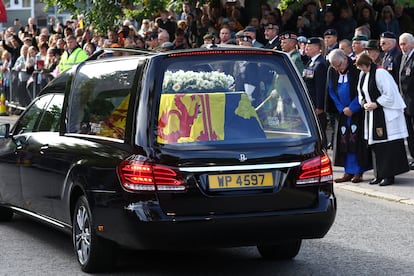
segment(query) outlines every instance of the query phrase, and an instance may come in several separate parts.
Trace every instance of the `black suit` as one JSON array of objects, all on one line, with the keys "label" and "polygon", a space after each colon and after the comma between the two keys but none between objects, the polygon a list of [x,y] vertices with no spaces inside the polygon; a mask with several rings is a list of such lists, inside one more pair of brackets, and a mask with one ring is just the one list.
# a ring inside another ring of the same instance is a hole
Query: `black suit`
[{"label": "black suit", "polygon": [[264,48],[269,49],[281,50],[281,42],[279,38],[279,36],[278,36],[271,42],[273,43],[269,43],[269,41],[264,47]]},{"label": "black suit", "polygon": [[401,65],[401,69],[399,72],[399,88],[402,95],[407,106],[405,110],[405,114],[409,136],[407,139],[410,154],[414,159],[414,54],[411,55],[406,61],[402,61]]},{"label": "black suit", "polygon": [[399,71],[401,60],[402,53],[401,52],[397,47],[395,47],[392,49],[384,55],[382,65],[393,77],[397,84],[398,84],[399,78]]},{"label": "black suit", "polygon": [[[327,69],[328,69],[326,61],[321,54],[319,55],[314,62],[309,61],[305,68],[303,73],[303,77],[309,93],[309,95],[316,109],[325,110],[326,89]],[[324,112],[318,115],[321,126],[323,135],[324,145],[325,147],[327,144],[326,138],[327,120],[326,113]]]}]

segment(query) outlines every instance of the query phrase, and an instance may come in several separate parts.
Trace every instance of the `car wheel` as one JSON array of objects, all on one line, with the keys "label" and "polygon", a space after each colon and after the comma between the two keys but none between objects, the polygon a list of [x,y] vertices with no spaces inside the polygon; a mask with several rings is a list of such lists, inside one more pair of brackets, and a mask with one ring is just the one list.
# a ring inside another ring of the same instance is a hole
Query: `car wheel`
[{"label": "car wheel", "polygon": [[291,259],[295,257],[299,252],[301,245],[301,240],[291,240],[289,241],[281,241],[276,244],[268,245],[258,245],[257,247],[259,252],[263,258],[268,259],[276,260]]},{"label": "car wheel", "polygon": [[114,251],[114,247],[112,243],[98,236],[95,231],[96,227],[93,222],[93,220],[88,202],[85,196],[81,196],[78,200],[74,212],[72,231],[72,238],[75,252],[82,270],[89,273],[99,271],[109,270],[115,262]]},{"label": "car wheel", "polygon": [[11,209],[4,207],[0,207],[0,221],[10,221],[13,217],[13,211]]}]

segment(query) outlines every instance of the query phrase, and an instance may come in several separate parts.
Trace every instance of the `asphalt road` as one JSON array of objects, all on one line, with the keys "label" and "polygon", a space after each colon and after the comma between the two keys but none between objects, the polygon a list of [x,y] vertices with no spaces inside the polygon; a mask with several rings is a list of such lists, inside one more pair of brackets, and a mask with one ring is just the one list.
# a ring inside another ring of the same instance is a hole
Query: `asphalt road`
[{"label": "asphalt road", "polygon": [[[335,184],[336,188],[350,191],[369,196],[380,198],[391,201],[399,202],[405,204],[414,205],[414,170],[401,175],[397,176],[395,180],[395,184],[390,186],[381,187],[377,185],[369,185],[368,182],[374,178],[372,169],[371,171],[366,172],[363,177],[364,181],[360,183],[355,184],[350,182],[346,183]],[[11,116],[0,116],[0,124],[4,123],[8,123],[13,124],[17,120],[18,116],[13,115]],[[343,168],[339,167],[334,167],[334,179],[343,175]],[[327,153],[332,154],[331,149]]]},{"label": "asphalt road", "polygon": [[[324,238],[304,241],[297,257],[291,261],[268,261],[261,259],[255,247],[203,250],[195,248],[190,251],[134,251],[122,250],[118,252],[118,264],[114,270],[100,275],[167,275],[171,276],[196,275],[284,275],[385,275],[412,276],[414,269],[414,207],[412,206],[361,195],[339,189],[337,191],[338,211],[334,225]],[[73,252],[70,236],[18,215],[12,222],[0,224],[0,275],[85,275],[80,270]],[[253,232],[245,235],[261,235]],[[244,229],[234,229],[239,232]]]}]

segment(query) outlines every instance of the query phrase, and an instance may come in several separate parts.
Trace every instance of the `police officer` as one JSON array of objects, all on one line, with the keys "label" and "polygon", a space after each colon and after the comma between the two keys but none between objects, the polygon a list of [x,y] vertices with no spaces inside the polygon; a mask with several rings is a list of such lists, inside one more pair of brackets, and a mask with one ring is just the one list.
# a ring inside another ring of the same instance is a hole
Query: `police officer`
[{"label": "police officer", "polygon": [[61,57],[60,61],[58,65],[59,71],[61,73],[69,69],[74,65],[79,63],[87,59],[88,57],[87,53],[79,46],[77,42],[75,37],[73,35],[69,35],[66,40],[67,40],[67,48],[63,53]]}]

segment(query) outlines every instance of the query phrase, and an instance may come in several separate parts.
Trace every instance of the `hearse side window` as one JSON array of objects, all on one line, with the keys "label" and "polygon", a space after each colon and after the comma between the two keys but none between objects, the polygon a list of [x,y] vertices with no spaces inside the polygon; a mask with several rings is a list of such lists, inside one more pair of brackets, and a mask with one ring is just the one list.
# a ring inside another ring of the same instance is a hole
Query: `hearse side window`
[{"label": "hearse side window", "polygon": [[274,56],[263,58],[262,56],[248,55],[236,56],[232,59],[228,58],[224,61],[218,57],[213,56],[193,57],[190,61],[186,58],[176,59],[166,68],[163,78],[158,117],[157,141],[162,144],[187,143],[242,143],[261,142],[269,140],[290,140],[306,138],[311,136],[309,125],[309,121],[304,110],[304,92],[298,83],[299,78],[293,76],[281,58]]},{"label": "hearse side window", "polygon": [[40,97],[36,100],[29,106],[27,111],[23,114],[19,120],[18,120],[14,129],[14,134],[19,134],[31,132],[36,131],[35,128],[37,123],[40,119],[45,107],[46,107],[53,97],[53,94],[48,94]]},{"label": "hearse side window", "polygon": [[68,129],[70,133],[93,135],[118,139],[124,139],[125,126],[130,96],[137,65],[137,60],[126,60],[121,60],[87,64],[79,69],[73,82],[69,104],[68,125]]},{"label": "hearse side window", "polygon": [[60,128],[60,121],[63,102],[64,98],[64,94],[56,94],[48,105],[45,111],[42,116],[38,129],[38,131],[45,131],[58,132]]}]

